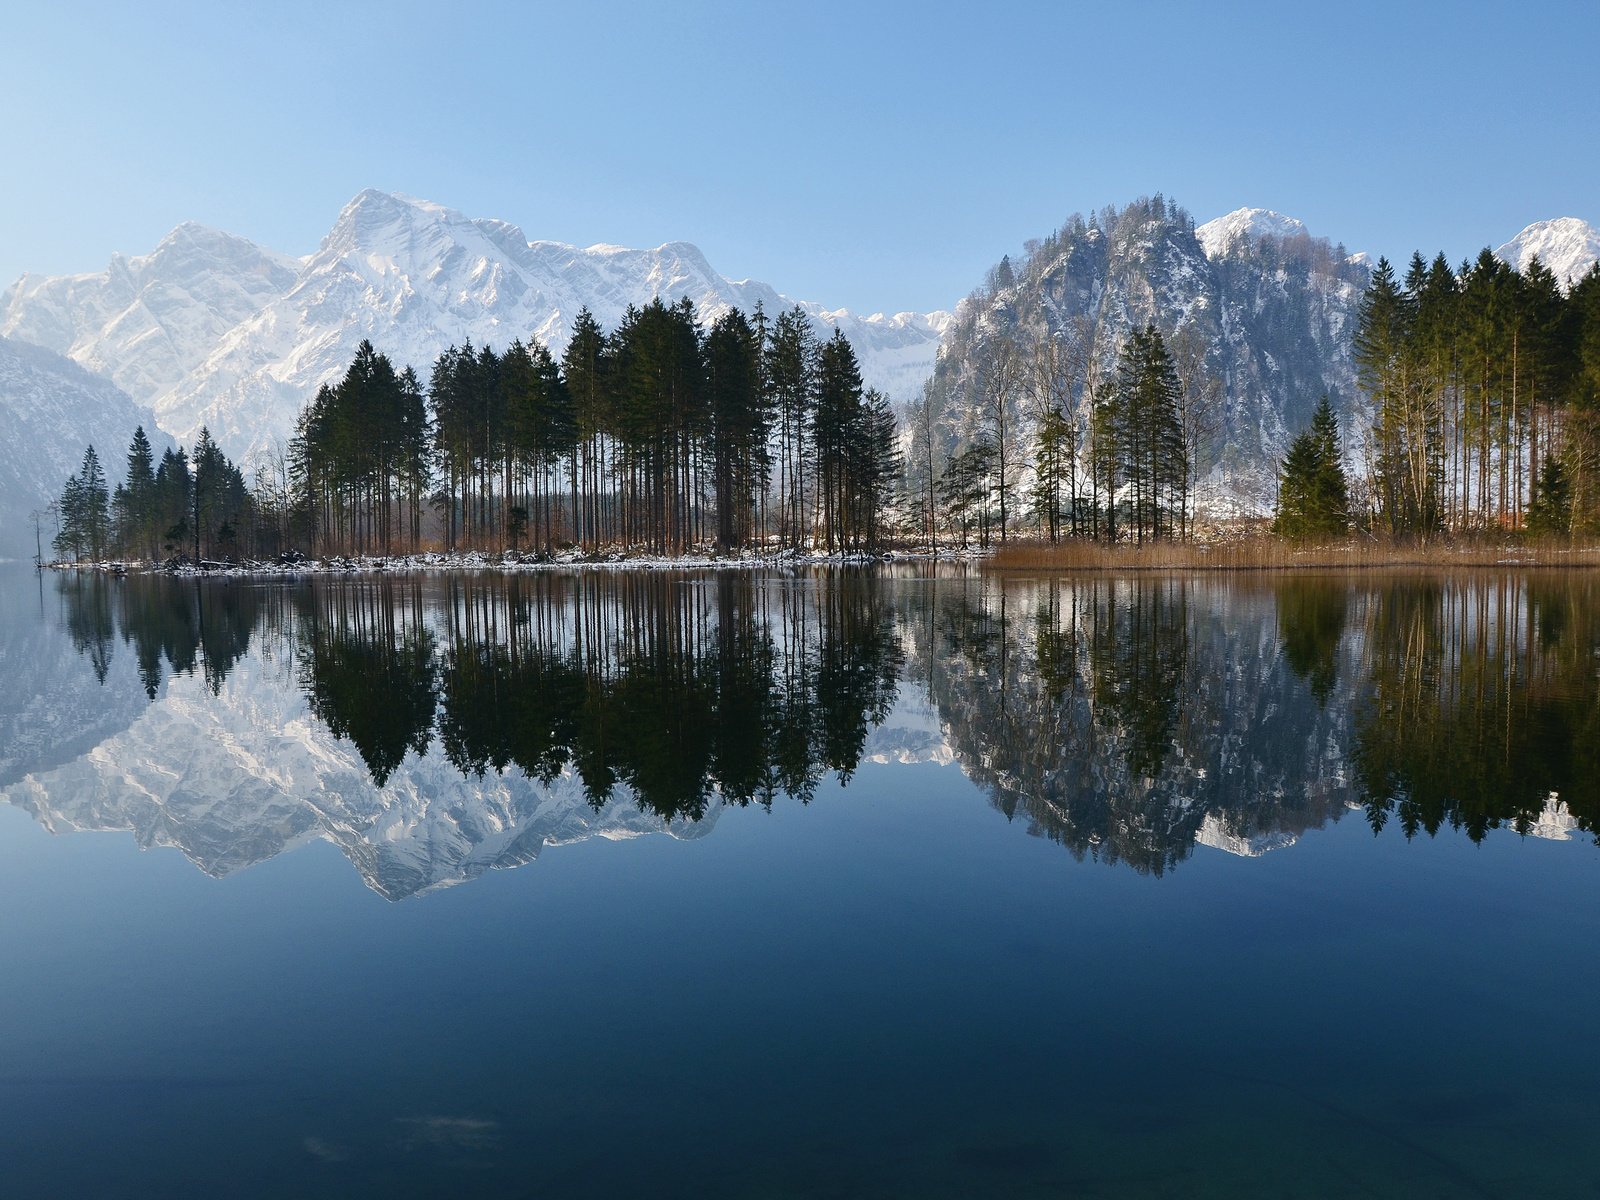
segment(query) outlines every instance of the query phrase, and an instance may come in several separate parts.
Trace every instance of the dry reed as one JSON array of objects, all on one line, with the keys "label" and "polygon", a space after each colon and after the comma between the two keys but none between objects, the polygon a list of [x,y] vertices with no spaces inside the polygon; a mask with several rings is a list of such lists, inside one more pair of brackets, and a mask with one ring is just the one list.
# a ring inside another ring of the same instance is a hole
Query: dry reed
[{"label": "dry reed", "polygon": [[1404,543],[1370,540],[1311,545],[1298,544],[1268,535],[1253,536],[1209,543],[1150,542],[1142,546],[1068,541],[1053,544],[1039,541],[1010,542],[982,562],[986,571],[1260,571],[1495,568],[1563,568],[1600,566],[1600,547],[1567,542],[1463,540]]}]

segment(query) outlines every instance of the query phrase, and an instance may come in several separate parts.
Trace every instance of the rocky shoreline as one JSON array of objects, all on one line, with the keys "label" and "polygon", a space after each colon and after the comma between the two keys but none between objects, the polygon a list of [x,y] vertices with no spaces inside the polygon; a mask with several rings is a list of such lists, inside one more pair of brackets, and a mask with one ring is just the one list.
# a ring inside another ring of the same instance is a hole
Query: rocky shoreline
[{"label": "rocky shoreline", "polygon": [[615,551],[592,553],[570,550],[550,554],[507,551],[499,554],[475,551],[452,553],[431,552],[407,555],[331,555],[319,559],[294,553],[264,560],[216,561],[180,558],[157,562],[147,560],[43,563],[41,569],[103,572],[115,575],[162,574],[178,577],[290,577],[361,574],[391,574],[489,571],[510,573],[552,571],[772,570],[910,562],[972,563],[988,556],[988,549],[892,550],[884,553],[795,551],[753,552],[729,556],[703,552],[674,556]]}]

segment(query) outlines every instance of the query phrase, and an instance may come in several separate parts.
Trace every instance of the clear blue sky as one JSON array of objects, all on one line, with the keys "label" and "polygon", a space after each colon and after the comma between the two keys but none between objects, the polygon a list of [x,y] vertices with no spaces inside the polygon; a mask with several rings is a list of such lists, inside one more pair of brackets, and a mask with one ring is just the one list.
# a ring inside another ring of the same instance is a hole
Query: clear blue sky
[{"label": "clear blue sky", "polygon": [[112,252],[143,253],[181,219],[197,219],[293,254],[312,250],[345,201],[366,185],[399,190],[521,225],[531,238],[644,245],[693,240],[723,274],[761,278],[792,296],[872,311],[950,306],[1003,254],[1080,212],[1161,190],[1202,220],[1246,204],[1279,209],[1352,248],[1404,258],[1414,247],[1462,258],[1538,219],[1572,214],[1600,224],[1600,3],[1560,3],[988,4],[488,3],[85,4],[40,0],[10,5],[0,27],[0,287],[24,272],[101,270]]}]

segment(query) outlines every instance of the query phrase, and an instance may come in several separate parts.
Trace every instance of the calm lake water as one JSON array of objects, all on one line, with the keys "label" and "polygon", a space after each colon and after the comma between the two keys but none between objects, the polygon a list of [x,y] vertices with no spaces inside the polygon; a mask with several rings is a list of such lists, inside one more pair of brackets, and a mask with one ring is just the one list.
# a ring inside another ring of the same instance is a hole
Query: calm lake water
[{"label": "calm lake water", "polygon": [[1600,987],[1600,579],[1581,573],[1409,577],[996,579],[893,568],[816,574],[617,574],[323,579],[307,583],[82,578],[9,569],[0,578],[0,1158],[5,1196],[1286,1196],[1600,1196],[1600,1053],[1593,1027]]}]

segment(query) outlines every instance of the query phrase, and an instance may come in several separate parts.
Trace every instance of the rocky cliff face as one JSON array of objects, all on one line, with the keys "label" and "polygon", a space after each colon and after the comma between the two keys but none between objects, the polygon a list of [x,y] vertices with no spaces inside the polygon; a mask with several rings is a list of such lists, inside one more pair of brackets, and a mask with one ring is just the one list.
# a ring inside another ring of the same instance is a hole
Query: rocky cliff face
[{"label": "rocky cliff face", "polygon": [[[1306,233],[1298,221],[1260,210],[1243,210],[1197,228],[1184,211],[1158,198],[1074,220],[1032,248],[1021,264],[1006,263],[986,286],[961,304],[933,377],[942,428],[950,446],[974,437],[985,421],[978,394],[988,361],[1003,338],[1026,349],[1046,338],[1060,339],[1080,361],[1073,398],[1081,422],[1087,420],[1086,384],[1096,375],[1102,383],[1114,378],[1117,351],[1131,330],[1153,323],[1187,365],[1190,387],[1214,389],[1205,401],[1213,426],[1199,450],[1198,490],[1201,507],[1218,516],[1265,513],[1273,503],[1276,468],[1291,438],[1306,425],[1320,396],[1328,395],[1349,431],[1359,420],[1350,342],[1359,302],[1370,275],[1363,259]],[[1025,387],[1016,396],[1015,426],[1026,441],[1030,421]]]}]

